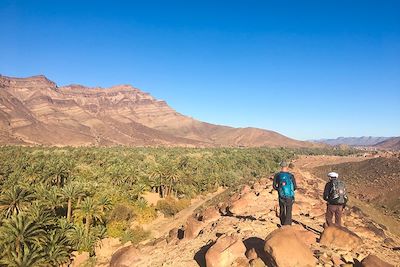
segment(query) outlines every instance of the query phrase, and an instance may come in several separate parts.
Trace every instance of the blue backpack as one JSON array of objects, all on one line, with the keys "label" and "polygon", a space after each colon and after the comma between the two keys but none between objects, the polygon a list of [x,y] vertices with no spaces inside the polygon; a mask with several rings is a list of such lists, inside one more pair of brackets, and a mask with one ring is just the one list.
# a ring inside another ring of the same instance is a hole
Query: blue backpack
[{"label": "blue backpack", "polygon": [[286,172],[281,172],[278,177],[279,189],[278,187],[279,196],[285,198],[294,198],[294,187],[291,174]]}]

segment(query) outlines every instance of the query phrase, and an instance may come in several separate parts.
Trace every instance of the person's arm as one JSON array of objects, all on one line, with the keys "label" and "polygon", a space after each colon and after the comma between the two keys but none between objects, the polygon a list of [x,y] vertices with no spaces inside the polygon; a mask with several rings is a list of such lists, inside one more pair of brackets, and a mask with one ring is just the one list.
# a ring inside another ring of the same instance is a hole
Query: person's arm
[{"label": "person's arm", "polygon": [[293,186],[294,188],[292,189],[296,190],[297,189],[297,185],[296,180],[294,175],[293,174],[291,175],[292,179]]},{"label": "person's arm", "polygon": [[326,183],[324,190],[323,197],[323,199],[326,201],[328,201],[330,189],[330,182]]},{"label": "person's arm", "polygon": [[278,181],[279,173],[275,174],[273,181],[273,188],[276,190],[278,190],[278,185],[279,185]]}]

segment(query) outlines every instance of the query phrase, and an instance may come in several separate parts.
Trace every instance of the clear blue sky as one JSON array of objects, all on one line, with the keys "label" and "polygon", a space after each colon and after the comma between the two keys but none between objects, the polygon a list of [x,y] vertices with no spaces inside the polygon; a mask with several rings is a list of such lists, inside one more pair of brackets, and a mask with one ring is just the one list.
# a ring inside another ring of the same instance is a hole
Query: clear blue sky
[{"label": "clear blue sky", "polygon": [[241,127],[250,126],[274,130],[297,139],[366,135],[381,136],[400,136],[400,1],[320,1],[157,1],[20,1],[0,0],[0,74],[20,77],[43,74],[60,85],[75,83],[91,86],[106,86],[129,83],[167,102],[179,112],[204,121]]}]

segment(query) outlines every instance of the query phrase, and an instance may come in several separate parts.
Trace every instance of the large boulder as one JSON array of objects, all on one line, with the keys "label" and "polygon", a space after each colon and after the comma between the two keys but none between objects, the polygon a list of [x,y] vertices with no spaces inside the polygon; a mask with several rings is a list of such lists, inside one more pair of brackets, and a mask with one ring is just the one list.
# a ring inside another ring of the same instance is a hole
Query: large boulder
[{"label": "large boulder", "polygon": [[299,225],[294,225],[290,228],[292,228],[293,234],[311,248],[311,244],[312,245],[317,243],[317,238],[318,236],[314,233],[306,229]]},{"label": "large boulder", "polygon": [[313,254],[309,247],[298,237],[300,234],[298,228],[293,226],[284,226],[274,231],[268,235],[265,241],[264,251],[267,253],[271,266],[278,267],[311,267],[316,265],[316,258],[314,258]]},{"label": "large boulder", "polygon": [[376,256],[371,254],[370,255],[363,259],[361,263],[361,266],[364,267],[393,267],[395,266],[390,264],[386,262],[385,262]]},{"label": "large boulder", "polygon": [[240,238],[237,235],[233,234],[231,235],[224,235],[219,238],[218,239],[215,244],[210,247],[206,253],[205,258],[207,267],[226,267],[230,266],[235,263],[239,262],[248,261],[245,257],[246,248],[244,244]]},{"label": "large boulder", "polygon": [[185,226],[184,237],[186,239],[192,239],[197,237],[203,228],[203,223],[200,221],[193,217],[189,217],[187,221]]},{"label": "large boulder", "polygon": [[138,249],[133,246],[128,246],[122,248],[118,250],[112,255],[110,263],[110,267],[132,267],[134,266],[142,260],[140,256],[141,255]]},{"label": "large boulder", "polygon": [[248,211],[249,213],[249,206],[254,205],[256,202],[257,204],[257,197],[252,191],[241,196],[240,199],[233,201],[232,201],[230,207],[229,205],[229,210],[232,214],[237,215],[245,215]]},{"label": "large boulder", "polygon": [[220,212],[215,208],[214,207],[210,207],[208,208],[202,212],[202,221],[206,223],[211,222],[218,220],[221,216]]},{"label": "large boulder", "polygon": [[321,244],[324,245],[350,251],[353,250],[362,244],[362,239],[356,234],[348,229],[344,227],[334,226],[330,226],[325,228],[321,236],[320,241]]},{"label": "large boulder", "polygon": [[249,203],[249,201],[244,198],[241,198],[237,200],[232,202],[228,209],[232,214],[237,215],[245,214],[247,211]]}]

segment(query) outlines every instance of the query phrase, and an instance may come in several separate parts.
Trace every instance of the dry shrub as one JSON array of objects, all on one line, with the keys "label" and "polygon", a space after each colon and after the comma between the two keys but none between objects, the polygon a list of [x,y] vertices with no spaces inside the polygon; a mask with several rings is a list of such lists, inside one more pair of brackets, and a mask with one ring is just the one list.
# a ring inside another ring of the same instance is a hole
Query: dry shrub
[{"label": "dry shrub", "polygon": [[121,203],[123,204],[117,204],[111,212],[110,215],[110,221],[128,221],[134,218],[134,214],[132,206],[125,204]]},{"label": "dry shrub", "polygon": [[144,240],[145,240],[150,237],[150,232],[143,229],[142,227],[136,226],[135,228],[129,229],[124,232],[120,239],[123,244],[130,241],[134,245],[139,243]]},{"label": "dry shrub", "polygon": [[113,221],[107,224],[107,235],[110,237],[117,238],[121,238],[129,226],[128,222],[126,221]]},{"label": "dry shrub", "polygon": [[177,199],[171,197],[167,197],[166,199],[158,201],[156,207],[157,210],[161,211],[164,215],[169,216],[173,216],[179,212],[180,211],[186,208],[190,205],[190,199],[185,199],[175,200]]}]

